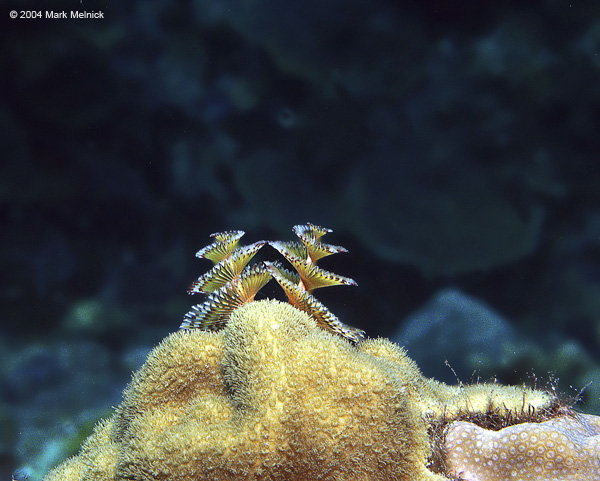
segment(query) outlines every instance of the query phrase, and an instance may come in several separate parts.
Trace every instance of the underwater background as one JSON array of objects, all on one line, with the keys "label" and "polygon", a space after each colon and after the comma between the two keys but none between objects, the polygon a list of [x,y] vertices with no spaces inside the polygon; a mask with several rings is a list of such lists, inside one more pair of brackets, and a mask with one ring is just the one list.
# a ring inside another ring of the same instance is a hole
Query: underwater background
[{"label": "underwater background", "polygon": [[[242,244],[264,239],[293,240],[292,225],[309,222],[334,229],[324,241],[349,248],[350,253],[323,260],[322,267],[357,280],[358,286],[319,291],[319,299],[345,323],[404,344],[425,374],[450,383],[494,380],[558,390],[585,412],[600,412],[600,2],[551,0],[520,1],[260,0],[115,1],[63,0],[51,2],[3,1],[1,12],[0,193],[0,313],[0,478],[37,481],[53,466],[75,453],[98,419],[107,416],[120,401],[122,390],[154,344],[178,328],[184,314],[202,298],[186,296],[187,287],[211,265],[193,257],[215,231],[246,230]],[[46,18],[46,12],[93,12],[102,18]],[[23,12],[40,12],[43,18],[10,18],[10,11]],[[263,295],[280,298],[278,286],[268,285]]]}]

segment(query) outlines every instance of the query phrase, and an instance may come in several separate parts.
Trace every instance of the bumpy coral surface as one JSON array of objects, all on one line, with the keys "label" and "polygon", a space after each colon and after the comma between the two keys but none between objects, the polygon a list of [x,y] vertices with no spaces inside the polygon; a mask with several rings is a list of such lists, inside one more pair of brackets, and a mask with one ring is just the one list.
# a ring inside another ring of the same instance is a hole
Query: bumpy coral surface
[{"label": "bumpy coral surface", "polygon": [[595,481],[600,480],[600,418],[596,416],[570,413],[541,423],[523,423],[507,427],[498,431],[487,430],[469,422],[458,421],[450,425],[446,437],[447,462],[450,474],[457,476],[466,481],[501,481],[520,480],[543,481],[549,480],[564,481],[574,481],[578,480]]},{"label": "bumpy coral surface", "polygon": [[236,479],[259,480],[365,480],[439,481],[449,479],[428,469],[433,450],[428,430],[432,420],[452,418],[467,411],[497,412],[536,408],[541,410],[553,400],[542,392],[491,385],[452,387],[424,378],[402,348],[386,340],[367,340],[355,345],[340,336],[319,328],[316,321],[291,305],[275,301],[251,302],[233,312],[223,331],[182,330],[169,336],[150,354],[146,363],[134,376],[114,416],[99,424],[78,455],[47,475],[46,481],[69,480],[213,480]]},{"label": "bumpy coral surface", "polygon": [[[47,480],[82,479],[188,480],[217,479],[443,479],[428,472],[425,467],[429,447],[424,425],[420,424],[414,397],[407,395],[419,373],[401,350],[394,346],[387,347],[393,357],[383,364],[376,355],[356,350],[350,343],[317,327],[314,320],[286,303],[264,301],[251,303],[235,312],[224,330],[218,333],[199,331],[181,331],[170,336],[152,353],[127,390],[115,417],[99,427],[80,455],[49,476]],[[364,347],[378,350],[380,341],[372,341]]]}]

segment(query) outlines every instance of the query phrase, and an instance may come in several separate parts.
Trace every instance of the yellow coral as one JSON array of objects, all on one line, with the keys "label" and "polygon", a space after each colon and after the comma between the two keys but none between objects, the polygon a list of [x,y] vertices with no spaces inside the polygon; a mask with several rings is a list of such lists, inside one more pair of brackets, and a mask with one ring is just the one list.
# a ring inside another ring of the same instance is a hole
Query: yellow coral
[{"label": "yellow coral", "polygon": [[[364,331],[345,325],[311,294],[315,288],[338,284],[355,285],[354,280],[317,268],[317,259],[346,249],[319,242],[328,229],[309,224],[293,227],[301,242],[268,242],[297,270],[293,274],[274,261],[246,266],[266,241],[239,248],[242,230],[213,234],[215,241],[196,254],[214,262],[216,266],[193,285],[189,292],[207,294],[206,302],[193,307],[181,323],[184,330],[171,335],[153,350],[124,393],[124,400],[111,418],[99,424],[79,453],[49,474],[45,480],[149,481],[170,480],[359,480],[440,481],[465,475],[469,481],[505,479],[509,468],[520,461],[508,455],[518,447],[510,441],[491,454],[507,460],[504,466],[481,467],[476,463],[486,455],[480,450],[484,437],[494,444],[504,431],[492,431],[509,426],[536,443],[539,432],[559,426],[574,447],[588,453],[578,466],[592,469],[597,461],[595,446],[577,444],[579,423],[546,424],[542,421],[558,414],[556,398],[546,392],[494,384],[450,386],[424,377],[402,348],[386,340],[364,340]],[[272,277],[283,287],[290,304],[273,301],[254,301],[255,295]],[[540,480],[526,465],[521,476]],[[551,449],[548,443],[537,444],[534,449]]]},{"label": "yellow coral", "polygon": [[234,311],[223,330],[216,332],[196,330],[174,332],[153,350],[124,393],[124,400],[112,418],[100,424],[77,456],[50,473],[44,480],[204,480],[238,479],[261,480],[448,480],[427,468],[433,446],[427,431],[434,420],[458,418],[459,413],[505,409],[512,412],[549,406],[553,398],[540,392],[489,385],[455,388],[423,378],[403,349],[384,339],[362,341],[356,346],[341,337],[318,327],[314,319],[290,305],[273,300],[248,303]]}]

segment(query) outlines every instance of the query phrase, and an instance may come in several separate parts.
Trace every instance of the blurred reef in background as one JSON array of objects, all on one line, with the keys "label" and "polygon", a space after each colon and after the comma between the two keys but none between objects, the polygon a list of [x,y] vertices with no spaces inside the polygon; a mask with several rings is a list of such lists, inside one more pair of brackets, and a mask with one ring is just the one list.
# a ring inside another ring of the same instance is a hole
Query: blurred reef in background
[{"label": "blurred reef in background", "polygon": [[600,31],[600,3],[547,0],[528,2],[432,2],[375,0],[281,2],[265,0],[91,2],[53,1],[53,10],[103,11],[104,20],[9,19],[8,10],[39,10],[39,2],[22,1],[2,11],[0,135],[0,264],[5,279],[0,285],[2,316],[0,339],[0,478],[37,479],[79,446],[97,420],[119,402],[124,385],[154,344],[177,328],[193,301],[184,294],[189,284],[207,268],[194,255],[210,233],[230,229],[245,229],[248,242],[264,238],[293,238],[288,226],[309,221],[335,229],[330,241],[349,247],[350,253],[322,265],[355,278],[360,286],[323,293],[322,299],[344,322],[403,343],[426,374],[449,382],[496,378],[503,383],[545,384],[558,377],[558,390],[575,397],[591,380],[579,409],[600,413]]}]

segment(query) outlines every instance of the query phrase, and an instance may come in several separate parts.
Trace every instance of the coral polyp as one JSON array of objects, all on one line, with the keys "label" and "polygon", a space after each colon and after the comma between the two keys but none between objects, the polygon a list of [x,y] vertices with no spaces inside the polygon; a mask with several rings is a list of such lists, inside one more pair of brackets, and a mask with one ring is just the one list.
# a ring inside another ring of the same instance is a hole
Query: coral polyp
[{"label": "coral polyp", "polygon": [[454,422],[448,427],[445,438],[445,446],[448,473],[466,481],[494,481],[520,479],[533,481],[562,480],[566,481],[575,480],[600,481],[600,418],[596,416],[568,412],[548,420],[536,423],[527,422],[506,427],[497,431],[486,429],[470,422],[460,421]]}]

